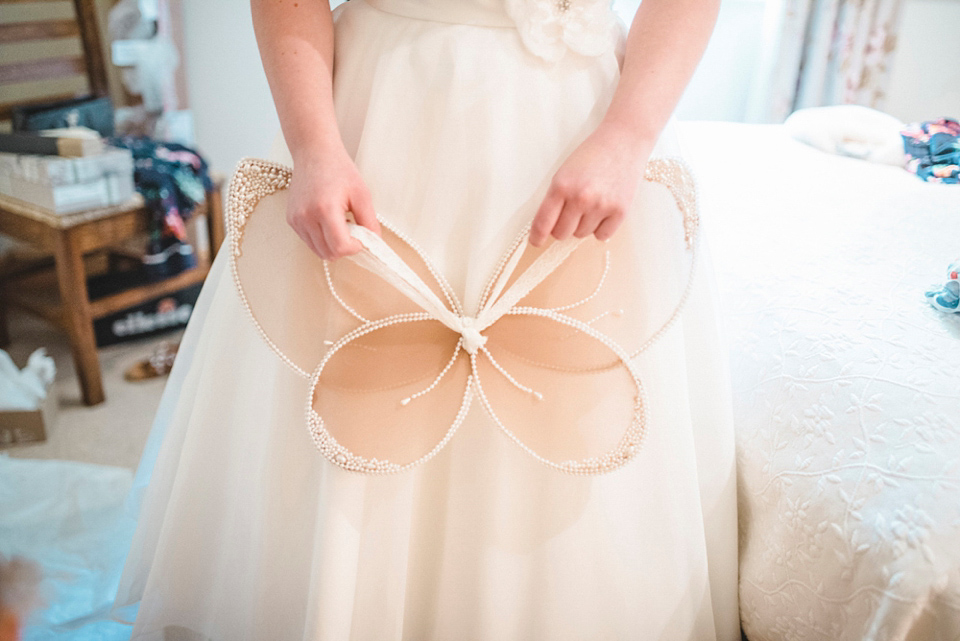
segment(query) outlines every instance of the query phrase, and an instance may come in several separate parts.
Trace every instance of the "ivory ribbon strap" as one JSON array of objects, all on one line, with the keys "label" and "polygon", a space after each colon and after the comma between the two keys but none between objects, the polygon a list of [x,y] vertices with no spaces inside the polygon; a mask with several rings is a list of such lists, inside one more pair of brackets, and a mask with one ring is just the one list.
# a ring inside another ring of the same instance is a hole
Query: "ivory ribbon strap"
[{"label": "ivory ribbon strap", "polygon": [[[383,239],[364,227],[348,221],[349,233],[362,244],[366,251],[351,255],[346,258],[376,274],[393,285],[430,315],[463,337],[463,348],[473,356],[486,340],[480,333],[499,319],[546,277],[573,252],[583,239],[573,238],[550,245],[504,294],[498,298],[499,288],[488,298],[475,318],[453,314],[418,276],[398,256]],[[514,252],[508,267],[520,258],[522,247]],[[506,278],[502,276],[498,283],[501,287]]]}]

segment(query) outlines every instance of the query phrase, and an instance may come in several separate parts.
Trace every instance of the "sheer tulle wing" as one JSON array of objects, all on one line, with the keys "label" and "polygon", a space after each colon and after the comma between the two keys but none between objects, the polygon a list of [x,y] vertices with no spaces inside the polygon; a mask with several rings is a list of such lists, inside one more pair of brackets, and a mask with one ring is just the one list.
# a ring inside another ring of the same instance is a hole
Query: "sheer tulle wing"
[{"label": "sheer tulle wing", "polygon": [[[417,305],[388,283],[350,261],[324,261],[312,252],[286,222],[286,198],[292,170],[280,164],[258,159],[245,159],[239,164],[231,182],[228,209],[234,276],[239,294],[263,338],[278,355],[306,379],[335,341],[351,330],[365,323],[392,315],[419,311]],[[412,247],[389,229],[384,228],[383,237],[407,263],[419,273],[424,284],[437,296],[455,306],[448,287],[438,280]]]},{"label": "sheer tulle wing", "polygon": [[[551,311],[584,323],[615,341],[632,358],[651,346],[676,319],[684,305],[694,275],[699,219],[694,179],[686,164],[680,160],[659,158],[649,162],[643,182],[639,185],[632,208],[618,232],[605,243],[590,237],[583,240],[572,254],[520,301],[517,305]],[[510,287],[537,259],[546,248],[523,247],[514,267],[492,279],[484,297],[484,302]],[[499,287],[495,286],[498,278],[506,281]]]},{"label": "sheer tulle wing", "polygon": [[[384,224],[381,239],[368,232],[365,241],[391,257],[390,268],[371,263],[373,253],[327,262],[312,253],[286,222],[286,192],[292,173],[288,167],[257,159],[248,159],[240,163],[232,181],[229,208],[235,282],[246,308],[266,343],[287,363],[312,383],[307,406],[307,421],[313,441],[330,460],[350,470],[392,472],[422,460],[443,445],[469,406],[468,358],[459,345],[460,335],[425,312],[424,305],[449,323],[460,313],[460,305],[449,287],[413,245]],[[411,402],[439,376],[443,383],[429,387],[429,402]],[[350,224],[356,234],[362,229]]]},{"label": "sheer tulle wing", "polygon": [[629,461],[641,446],[645,428],[645,403],[641,380],[624,352],[613,342],[584,324],[559,314],[533,315],[521,310],[503,317],[487,330],[488,341],[481,356],[476,358],[476,382],[481,401],[494,420],[506,434],[543,463],[569,473],[588,474],[610,471]]},{"label": "sheer tulle wing", "polygon": [[635,366],[636,358],[669,328],[680,315],[693,274],[698,219],[692,177],[681,161],[653,160],[622,228],[606,243],[590,237],[576,243],[567,257],[551,267],[528,292],[523,282],[561,242],[541,248],[518,245],[514,256],[491,281],[481,307],[492,308],[505,299],[510,310],[485,330],[486,342],[483,357],[477,359],[476,380],[482,401],[499,426],[518,444],[545,463],[572,473],[594,473],[614,469],[630,459],[640,446],[647,426],[643,385]]},{"label": "sheer tulle wing", "polygon": [[307,413],[312,437],[320,451],[330,460],[347,469],[380,473],[397,471],[424,461],[440,450],[463,420],[471,401],[469,358],[460,345],[460,336],[441,323],[426,316],[414,317],[399,315],[377,323],[365,324],[336,343],[314,373]]}]

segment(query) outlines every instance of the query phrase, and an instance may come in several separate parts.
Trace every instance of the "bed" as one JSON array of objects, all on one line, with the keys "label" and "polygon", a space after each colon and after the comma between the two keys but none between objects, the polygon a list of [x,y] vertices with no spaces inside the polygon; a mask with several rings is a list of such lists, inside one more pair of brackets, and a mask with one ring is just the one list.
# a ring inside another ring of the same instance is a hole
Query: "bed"
[{"label": "bed", "polygon": [[686,153],[699,178],[704,218],[724,312],[725,330],[730,347],[739,471],[741,618],[749,641],[891,640],[954,641],[960,637],[960,315],[937,312],[924,301],[923,290],[945,280],[947,264],[960,257],[960,186],[927,184],[902,169],[826,154],[792,140],[780,126],[721,123],[682,123],[681,130]]}]

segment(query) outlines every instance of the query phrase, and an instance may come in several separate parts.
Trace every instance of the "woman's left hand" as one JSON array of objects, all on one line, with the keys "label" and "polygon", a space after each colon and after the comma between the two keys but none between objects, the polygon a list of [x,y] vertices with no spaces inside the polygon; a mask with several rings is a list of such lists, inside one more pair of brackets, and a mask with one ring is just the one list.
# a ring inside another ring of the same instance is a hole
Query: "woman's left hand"
[{"label": "woman's left hand", "polygon": [[580,238],[593,234],[600,240],[608,240],[623,221],[632,203],[653,145],[645,142],[638,142],[621,127],[603,122],[585,141],[581,143],[559,168],[533,221],[530,234],[530,243],[539,247],[549,235],[559,240],[574,236]]}]

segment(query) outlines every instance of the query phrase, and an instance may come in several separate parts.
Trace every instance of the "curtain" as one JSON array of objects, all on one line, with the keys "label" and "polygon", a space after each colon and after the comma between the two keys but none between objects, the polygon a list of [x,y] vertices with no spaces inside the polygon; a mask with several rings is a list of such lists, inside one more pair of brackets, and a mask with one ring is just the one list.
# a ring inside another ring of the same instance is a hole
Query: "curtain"
[{"label": "curtain", "polygon": [[748,115],[749,120],[763,122],[781,122],[796,109],[835,104],[859,104],[879,109],[883,105],[886,87],[896,48],[898,25],[902,0],[781,0],[780,4],[771,7],[765,30],[767,34],[763,47],[764,53]]}]

